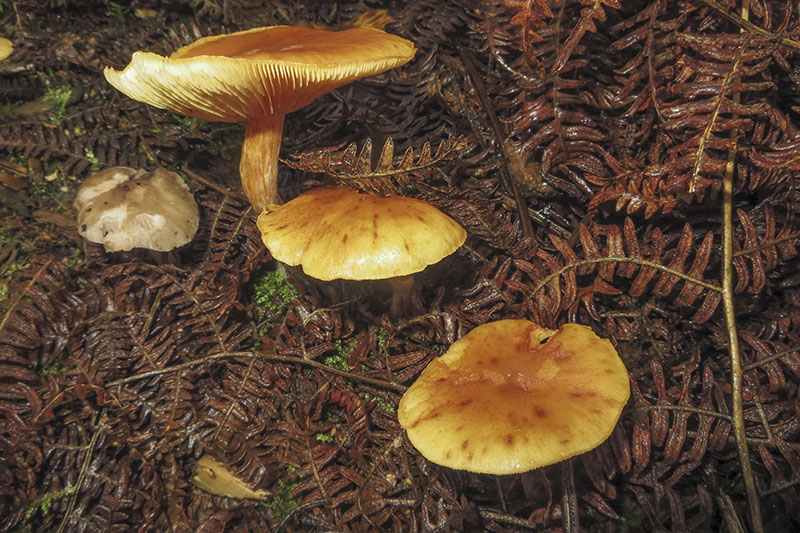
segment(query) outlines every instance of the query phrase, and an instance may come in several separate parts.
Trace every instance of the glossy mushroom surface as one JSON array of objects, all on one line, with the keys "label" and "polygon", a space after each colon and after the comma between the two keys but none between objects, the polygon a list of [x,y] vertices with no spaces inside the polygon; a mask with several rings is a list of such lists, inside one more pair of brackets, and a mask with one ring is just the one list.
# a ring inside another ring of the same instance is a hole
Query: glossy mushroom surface
[{"label": "glossy mushroom surface", "polygon": [[257,219],[258,226],[262,233],[262,240],[275,259],[292,266],[301,265],[306,274],[320,280],[347,279],[355,280],[384,279],[413,274],[451,254],[463,244],[467,233],[456,221],[424,201],[399,196],[382,198],[370,196],[345,187],[328,187],[312,190],[283,205],[268,206]]},{"label": "glossy mushroom surface", "polygon": [[147,52],[136,52],[128,66],[122,72],[106,67],[104,75],[114,87],[134,99],[177,113],[206,120],[245,123],[245,133],[240,168],[243,189],[258,211],[268,204],[281,203],[277,188],[277,164],[285,115],[306,105],[320,96],[357,79],[380,73],[403,64],[413,58],[416,50],[411,42],[374,28],[356,28],[340,31],[327,31],[301,27],[275,26],[204,38],[178,50],[168,58]]},{"label": "glossy mushroom surface", "polygon": [[397,415],[411,442],[427,459],[447,467],[481,473],[500,474],[518,473],[558,462],[596,447],[609,437],[629,396],[629,378],[624,365],[609,341],[598,337],[586,326],[566,323],[556,332],[526,320],[501,320],[479,326],[453,344],[445,354],[430,363],[401,399]]},{"label": "glossy mushroom surface", "polygon": [[10,56],[13,50],[13,46],[11,41],[4,38],[0,38],[0,61],[4,60]]}]

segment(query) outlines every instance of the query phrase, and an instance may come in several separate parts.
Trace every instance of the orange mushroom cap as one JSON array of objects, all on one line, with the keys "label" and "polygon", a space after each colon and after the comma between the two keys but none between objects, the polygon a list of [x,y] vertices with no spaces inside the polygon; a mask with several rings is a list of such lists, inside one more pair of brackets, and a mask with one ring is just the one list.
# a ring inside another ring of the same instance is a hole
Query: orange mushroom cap
[{"label": "orange mushroom cap", "polygon": [[134,99],[181,114],[207,120],[245,122],[245,136],[240,167],[243,189],[257,209],[280,201],[277,189],[277,162],[285,114],[301,108],[320,96],[357,79],[379,73],[401,65],[413,58],[416,50],[411,42],[374,28],[354,28],[342,31],[328,31],[299,27],[275,26],[204,38],[180,49],[167,58],[148,52],[136,52],[128,66],[120,72],[107,67],[103,74],[113,86]]},{"label": "orange mushroom cap", "polygon": [[453,253],[466,240],[466,232],[456,221],[424,201],[398,196],[381,198],[359,193],[347,187],[327,187],[312,190],[282,205],[267,206],[256,221],[262,233],[262,240],[275,259],[292,266],[301,265],[305,273],[320,280],[344,279],[359,280],[391,278],[415,273]]},{"label": "orange mushroom cap", "polygon": [[13,50],[13,46],[10,40],[4,38],[0,38],[0,62],[10,56]]},{"label": "orange mushroom cap", "polygon": [[447,353],[431,362],[401,399],[398,410],[399,423],[407,430],[409,440],[428,460],[447,467],[491,474],[513,474],[552,464],[593,449],[609,437],[629,396],[629,378],[624,365],[609,341],[596,336],[589,327],[567,323],[555,332],[526,320],[501,320],[479,326],[452,345]]}]

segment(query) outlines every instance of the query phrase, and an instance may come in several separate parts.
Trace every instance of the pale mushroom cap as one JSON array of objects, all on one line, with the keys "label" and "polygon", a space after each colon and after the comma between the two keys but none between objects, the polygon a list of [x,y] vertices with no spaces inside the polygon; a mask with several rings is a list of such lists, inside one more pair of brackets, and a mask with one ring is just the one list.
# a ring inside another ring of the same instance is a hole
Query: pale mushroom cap
[{"label": "pale mushroom cap", "polygon": [[168,58],[147,52],[135,52],[128,66],[121,72],[106,67],[104,74],[111,85],[132,98],[177,113],[207,120],[235,122],[275,113],[285,114],[298,109],[336,88],[360,78],[380,73],[403,64],[413,58],[416,50],[411,42],[374,28],[355,28],[337,32],[285,26],[275,26],[204,38],[176,51]]},{"label": "pale mushroom cap", "polygon": [[126,251],[136,248],[145,248],[158,251],[170,251],[191,241],[197,230],[199,222],[199,209],[189,188],[177,174],[161,169],[148,174],[124,167],[113,167],[95,174],[86,179],[78,192],[75,203],[78,210],[78,232],[91,242],[102,243],[108,252]]},{"label": "pale mushroom cap", "polygon": [[329,187],[310,191],[281,206],[268,206],[257,221],[264,243],[275,259],[292,266],[301,265],[307,274],[320,280],[344,279],[363,280],[388,278],[413,274],[453,253],[466,240],[466,232],[457,222],[428,203],[418,200],[402,197],[377,198],[343,187]]},{"label": "pale mushroom cap", "polygon": [[501,320],[479,326],[452,345],[448,352],[431,362],[401,399],[398,410],[399,423],[406,429],[410,442],[430,461],[451,468],[491,474],[513,474],[552,464],[593,449],[609,437],[629,396],[629,378],[624,365],[609,341],[598,337],[586,326],[566,324],[556,331],[546,329],[526,320]]}]

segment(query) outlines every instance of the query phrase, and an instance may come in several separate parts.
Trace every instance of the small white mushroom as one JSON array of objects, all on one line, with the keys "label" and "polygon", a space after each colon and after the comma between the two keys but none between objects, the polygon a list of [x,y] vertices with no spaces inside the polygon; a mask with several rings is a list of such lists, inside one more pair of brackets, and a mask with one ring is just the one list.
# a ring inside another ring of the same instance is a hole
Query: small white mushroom
[{"label": "small white mushroom", "polygon": [[199,222],[199,211],[193,196],[188,187],[177,174],[160,168],[152,172],[137,171],[126,167],[112,167],[95,174],[86,179],[78,192],[75,203],[78,210],[78,229],[80,234],[91,242],[102,243],[107,251],[112,252],[143,248],[164,252],[172,250],[190,242],[196,233]]}]

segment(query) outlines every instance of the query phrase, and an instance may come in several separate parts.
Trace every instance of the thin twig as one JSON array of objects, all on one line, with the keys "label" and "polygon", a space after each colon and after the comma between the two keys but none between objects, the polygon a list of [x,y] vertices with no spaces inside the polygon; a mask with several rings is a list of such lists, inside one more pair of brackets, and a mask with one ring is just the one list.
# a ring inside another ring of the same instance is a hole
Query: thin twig
[{"label": "thin twig", "polygon": [[[318,467],[317,467],[312,448],[307,437],[304,441],[306,446],[306,450],[312,471],[313,476],[319,488],[324,501],[331,501],[331,499],[320,476]],[[337,509],[331,503],[331,507],[336,523],[340,523],[340,514]],[[306,418],[306,427],[311,427],[310,418],[308,415]]]},{"label": "thin twig", "polygon": [[735,257],[746,255],[771,248],[781,243],[788,241],[796,240],[800,239],[800,233],[792,233],[778,238],[776,238],[753,247],[736,251],[733,255]]},{"label": "thin twig", "polygon": [[[36,414],[32,421],[36,423],[42,415],[46,413],[50,409],[64,396],[69,392],[74,390],[80,386],[95,390],[98,393],[102,393],[107,392],[101,387],[102,386],[84,383],[79,385],[71,385],[60,391]],[[118,397],[113,394],[109,394],[119,408],[122,405]]]},{"label": "thin twig", "polygon": [[634,408],[632,411],[680,411],[723,419],[728,422],[731,422],[731,416],[729,415],[710,410],[682,405],[642,405]]},{"label": "thin twig", "polygon": [[503,157],[503,161],[501,174],[506,186],[512,194],[516,205],[524,238],[534,238],[534,233],[532,224],[528,214],[527,203],[522,195],[516,182],[511,175],[507,165],[509,158],[506,145],[507,135],[506,130],[495,114],[488,97],[487,92],[479,73],[470,55],[467,50],[459,46],[457,49],[477,94],[486,113],[493,130]]},{"label": "thin twig", "polygon": [[273,354],[267,354],[252,352],[223,352],[206,356],[190,361],[169,367],[140,373],[110,382],[109,387],[117,386],[159,375],[190,368],[213,360],[231,357],[252,357],[291,364],[299,364],[313,367],[349,379],[366,383],[381,388],[402,392],[406,390],[405,386],[387,381],[351,373],[337,369],[311,359]]},{"label": "thin twig", "polygon": [[657,16],[661,8],[661,0],[656,0],[655,4],[651,5],[653,11],[651,14],[649,25],[650,30],[648,34],[646,45],[647,49],[647,54],[649,89],[652,102],[657,115],[663,123],[664,119],[657,96],[656,83],[654,77],[655,68],[653,59],[654,55],[653,43],[656,25]]},{"label": "thin twig", "polygon": [[800,478],[794,478],[782,483],[778,484],[771,488],[763,491],[759,494],[762,496],[765,496],[776,493],[796,485],[800,484]]},{"label": "thin twig", "polygon": [[221,432],[228,420],[233,410],[237,404],[247,381],[252,372],[252,370],[256,360],[255,358],[251,358],[249,365],[236,393],[235,397],[232,398],[229,406],[217,428],[212,438],[212,442],[218,439]]},{"label": "thin twig", "polygon": [[742,29],[757,35],[769,41],[775,41],[786,47],[790,48],[796,51],[800,51],[800,42],[766,30],[731,12],[724,6],[719,3],[715,0],[699,0],[711,8],[727,20]]},{"label": "thin twig", "polygon": [[738,73],[742,55],[749,42],[749,38],[740,47],[730,70],[723,78],[712,113],[706,124],[703,134],[700,136],[695,154],[695,158],[689,184],[688,191],[691,195],[696,192],[697,184],[700,178],[700,172],[703,159],[706,149],[706,144],[711,136],[711,132],[719,117],[728,87],[732,80]]},{"label": "thin twig", "polygon": [[[744,377],[734,305],[734,286],[733,261],[734,247],[733,224],[733,183],[736,165],[736,140],[733,149],[729,151],[723,178],[722,233],[723,256],[722,261],[722,295],[723,311],[725,319],[731,368],[732,419],[731,423],[737,447],[747,498],[750,522],[753,533],[763,533],[764,529],[758,491],[751,465],[744,418],[743,395]],[[752,36],[752,32],[744,41],[737,52],[731,72],[738,71],[737,67]],[[742,21],[749,17],[749,3],[742,1]],[[737,104],[740,99],[739,92],[733,98]],[[734,139],[738,132],[734,129],[730,134]],[[715,0],[702,0],[715,3]]]},{"label": "thin twig", "polygon": [[139,334],[144,333],[149,333],[151,324],[162,297],[163,291],[162,287],[158,292],[154,301],[150,308],[144,325],[141,331],[137,333],[131,328],[127,329],[132,341],[147,360],[153,369],[157,369],[159,367],[151,356],[150,352],[140,338]]},{"label": "thin twig", "polygon": [[743,371],[746,372],[753,369],[766,364],[773,361],[781,358],[787,355],[793,354],[798,352],[798,348],[790,348],[776,353],[768,357],[754,361],[754,362],[743,367]]},{"label": "thin twig", "polygon": [[541,530],[541,526],[535,522],[504,513],[500,513],[490,509],[482,509],[479,509],[480,516],[485,520],[491,520],[497,522],[508,524],[533,530]]},{"label": "thin twig", "polygon": [[[376,460],[369,462],[371,463],[369,471],[363,476],[364,482],[360,484],[357,492],[356,501],[359,512],[372,528],[378,529],[379,525],[374,523],[367,514],[363,506],[362,499],[364,490],[368,485],[369,480],[374,474],[378,467],[385,463],[386,459],[389,455],[391,450],[402,446],[402,439],[399,435],[387,445]],[[385,505],[391,505],[391,501],[386,498],[379,500]],[[410,499],[411,505],[417,504],[416,500]]]},{"label": "thin twig", "polygon": [[289,513],[287,514],[276,528],[276,533],[280,532],[287,526],[289,521],[293,516],[298,514],[306,510],[320,506],[330,506],[331,502],[327,500],[322,499],[318,499],[303,504],[296,507]]},{"label": "thin twig", "polygon": [[750,460],[745,427],[743,401],[743,376],[742,363],[734,305],[733,244],[733,180],[736,156],[736,151],[731,150],[723,177],[722,238],[723,249],[722,268],[722,301],[728,339],[728,344],[731,368],[732,408],[732,427],[737,446],[742,476],[745,484],[752,531],[756,533],[764,532],[759,496]]},{"label": "thin twig", "polygon": [[[550,231],[567,240],[571,236],[572,232],[561,227],[546,215],[528,206],[528,214],[530,218],[538,224],[546,228]],[[513,208],[515,204],[514,199],[505,194],[501,194],[501,201],[503,206]]]},{"label": "thin twig", "polygon": [[553,280],[567,271],[587,265],[612,262],[621,263],[633,263],[642,266],[650,267],[680,278],[710,290],[721,292],[722,288],[711,283],[700,280],[692,276],[657,263],[639,258],[631,257],[615,257],[601,257],[586,259],[568,263],[541,280],[531,292],[532,297]]},{"label": "thin twig", "polygon": [[18,294],[4,315],[2,321],[0,321],[0,332],[4,328],[11,314],[16,307],[28,293],[32,287],[38,280],[42,273],[45,271],[52,261],[52,259],[48,259],[39,269],[28,283],[23,291]]},{"label": "thin twig", "polygon": [[562,500],[562,530],[566,533],[577,533],[580,531],[579,510],[577,492],[575,485],[573,467],[573,458],[562,462],[561,473],[563,487]]},{"label": "thin twig", "polygon": [[224,195],[242,202],[249,203],[249,200],[246,195],[230,190],[217,184],[190,170],[185,163],[181,166],[181,170],[191,177],[191,178],[196,180],[208,187]]},{"label": "thin twig", "polygon": [[89,443],[86,448],[86,454],[75,485],[75,489],[70,500],[66,511],[57,531],[57,533],[62,533],[70,516],[73,511],[89,466],[94,448],[98,438],[104,425],[103,421],[106,409],[105,406],[98,415],[95,423],[96,427],[91,438]]},{"label": "thin twig", "polygon": [[[771,448],[777,448],[777,444],[774,443],[765,438],[755,437],[747,437],[748,443],[755,445],[764,445]],[[800,444],[788,443],[784,443],[788,448],[800,452]],[[689,430],[685,433],[689,438],[695,440],[698,436],[698,432]],[[727,442],[735,444],[735,438],[730,434],[725,441]]]},{"label": "thin twig", "polygon": [[767,440],[774,443],[774,436],[766,413],[761,402],[758,397],[758,393],[754,392],[753,397],[753,401],[756,407],[757,412],[762,423]]}]

